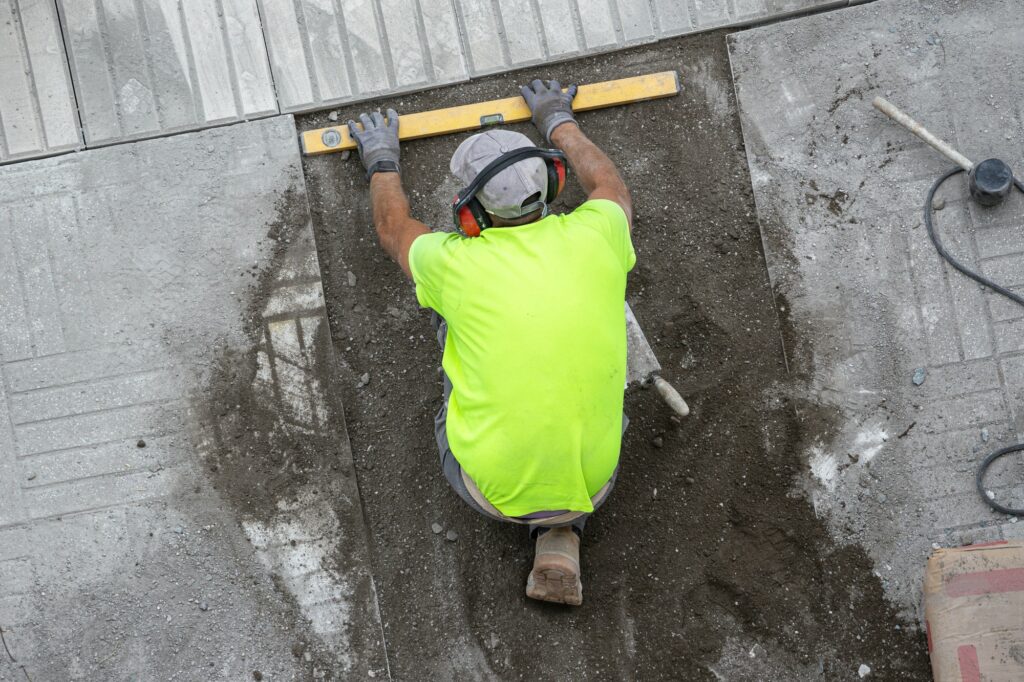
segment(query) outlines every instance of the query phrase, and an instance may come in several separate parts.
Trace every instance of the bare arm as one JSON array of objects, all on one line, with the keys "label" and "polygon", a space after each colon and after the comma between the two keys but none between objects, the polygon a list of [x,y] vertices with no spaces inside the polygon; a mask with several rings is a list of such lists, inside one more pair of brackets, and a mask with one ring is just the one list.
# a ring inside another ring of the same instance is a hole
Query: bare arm
[{"label": "bare arm", "polygon": [[560,124],[552,133],[551,142],[564,151],[581,184],[588,195],[588,199],[605,199],[613,201],[621,206],[631,227],[632,219],[632,206],[630,193],[615,166],[608,156],[583,133],[575,123]]},{"label": "bare arm", "polygon": [[429,228],[421,222],[411,217],[408,200],[403,190],[399,173],[374,173],[370,183],[371,201],[375,226],[381,246],[401,267],[408,277],[412,277],[409,265],[409,251],[414,240],[419,236],[430,232]]}]

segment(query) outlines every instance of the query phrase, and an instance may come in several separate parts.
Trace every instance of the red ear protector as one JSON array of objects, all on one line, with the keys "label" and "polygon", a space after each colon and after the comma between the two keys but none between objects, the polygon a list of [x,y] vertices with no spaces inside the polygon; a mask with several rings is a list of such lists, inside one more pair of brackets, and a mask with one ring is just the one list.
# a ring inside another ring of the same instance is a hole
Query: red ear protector
[{"label": "red ear protector", "polygon": [[552,203],[564,187],[567,175],[566,157],[562,151],[555,149],[543,149],[535,147],[524,147],[505,153],[487,165],[468,186],[460,191],[454,199],[452,208],[454,224],[459,233],[467,237],[478,237],[483,230],[492,226],[490,217],[476,195],[496,174],[515,163],[528,158],[540,158],[544,160],[547,171],[547,194],[544,200],[545,205]]}]

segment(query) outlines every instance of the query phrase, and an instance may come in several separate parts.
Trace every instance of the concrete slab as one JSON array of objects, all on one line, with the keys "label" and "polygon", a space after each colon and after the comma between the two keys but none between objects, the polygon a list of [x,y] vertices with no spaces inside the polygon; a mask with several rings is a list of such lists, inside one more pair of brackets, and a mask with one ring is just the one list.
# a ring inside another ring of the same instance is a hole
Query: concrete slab
[{"label": "concrete slab", "polygon": [[742,25],[802,12],[852,4],[858,0],[543,0],[419,0],[411,5],[403,0],[223,0],[219,4],[194,0],[38,0],[10,0],[0,10],[0,163],[81,147],[79,115],[86,145],[90,147],[262,117],[279,113],[305,111],[468,80],[472,77],[562,60],[730,25]]},{"label": "concrete slab", "polygon": [[0,655],[0,680],[34,680],[252,679],[256,670],[269,679],[362,679],[387,673],[376,598],[368,561],[365,529],[341,407],[335,397],[333,357],[294,128],[290,116],[0,168],[0,541],[0,627],[11,656]]},{"label": "concrete slab", "polygon": [[71,85],[64,46],[53,2],[14,1],[0,3],[0,163],[43,156],[81,147],[75,101]]},{"label": "concrete slab", "polygon": [[275,114],[278,110],[255,0],[226,0],[221,3],[166,0],[102,0],[95,2],[57,0],[87,144],[91,146],[117,141],[160,135],[169,132],[202,128],[216,124]]},{"label": "concrete slab", "polygon": [[394,0],[259,0],[279,94],[282,111],[306,111],[387,94],[423,89],[478,76],[610,50],[727,25],[743,24],[803,11],[847,4],[847,0],[696,0],[690,3],[661,0],[533,0],[420,0],[410,13],[408,4]]},{"label": "concrete slab", "polygon": [[[884,95],[976,161],[996,154],[1024,173],[1021,95],[1024,89],[1024,59],[1014,47],[1024,43],[1024,18],[1014,0],[941,1],[881,0],[875,3],[741,32],[731,37],[731,57],[765,249],[792,371],[806,379],[804,419],[819,424],[820,437],[805,444],[808,467],[803,483],[837,539],[861,544],[870,551],[889,597],[909,613],[917,612],[924,561],[933,543],[954,544],[1020,535],[1012,519],[990,512],[974,491],[973,468],[986,452],[1024,437],[1024,378],[1019,357],[1022,310],[954,273],[936,254],[923,228],[921,208],[927,187],[950,164],[869,106],[873,96]],[[1020,284],[1024,199],[1019,194],[999,209],[983,210],[966,201],[966,185],[959,178],[943,187],[937,225],[952,252],[1011,284]],[[1006,500],[1021,479],[1020,465],[993,472],[995,494]],[[928,372],[923,386],[911,382],[917,367]]]}]

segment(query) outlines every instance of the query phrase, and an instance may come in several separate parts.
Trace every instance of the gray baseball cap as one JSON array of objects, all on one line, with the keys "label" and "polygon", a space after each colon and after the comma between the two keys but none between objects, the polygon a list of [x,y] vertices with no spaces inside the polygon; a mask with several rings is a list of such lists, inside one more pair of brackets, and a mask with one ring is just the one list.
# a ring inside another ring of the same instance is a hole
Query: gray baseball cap
[{"label": "gray baseball cap", "polygon": [[[515,163],[501,171],[485,184],[477,194],[477,198],[489,213],[507,219],[515,219],[541,208],[547,193],[547,170],[541,158],[528,158]],[[460,144],[453,155],[450,164],[450,171],[467,186],[490,163],[504,153],[520,148],[537,146],[523,134],[514,131],[497,129],[473,135]],[[541,198],[526,201],[539,193]]]}]

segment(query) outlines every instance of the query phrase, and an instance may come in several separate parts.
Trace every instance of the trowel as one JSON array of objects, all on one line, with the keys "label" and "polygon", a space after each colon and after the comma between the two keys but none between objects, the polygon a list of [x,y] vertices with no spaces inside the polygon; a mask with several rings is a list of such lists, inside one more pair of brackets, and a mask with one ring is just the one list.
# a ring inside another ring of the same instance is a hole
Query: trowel
[{"label": "trowel", "polygon": [[689,415],[689,408],[686,402],[671,384],[659,375],[662,368],[637,321],[628,303],[625,303],[625,309],[627,336],[627,385],[653,386],[668,406],[680,417]]}]

